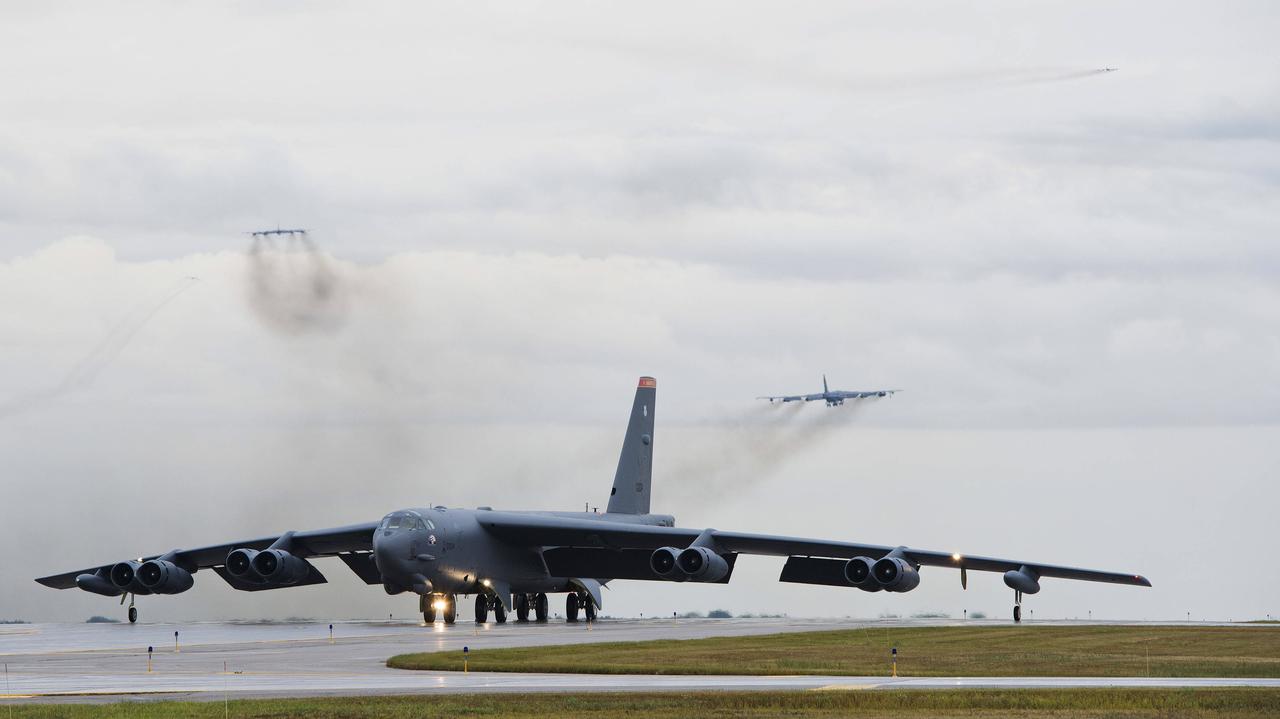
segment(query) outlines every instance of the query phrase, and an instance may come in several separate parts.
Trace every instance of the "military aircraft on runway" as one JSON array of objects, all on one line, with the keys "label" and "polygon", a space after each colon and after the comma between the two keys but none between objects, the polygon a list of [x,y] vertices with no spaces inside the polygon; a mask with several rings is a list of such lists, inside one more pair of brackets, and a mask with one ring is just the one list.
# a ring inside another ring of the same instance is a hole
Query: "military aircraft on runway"
[{"label": "military aircraft on runway", "polygon": [[485,622],[491,610],[500,624],[513,609],[519,621],[548,619],[548,593],[566,593],[566,618],[573,623],[581,612],[591,621],[601,606],[601,585],[616,579],[728,583],[740,553],[787,557],[779,581],[858,588],[864,591],[908,592],[920,584],[922,566],[957,568],[964,588],[969,570],[1003,572],[1004,583],[1015,591],[1014,621],[1020,621],[1022,594],[1036,594],[1044,577],[1151,586],[1143,576],[909,548],[675,526],[672,515],[650,513],[656,380],[645,376],[639,380],[606,512],[526,512],[430,507],[400,509],[376,521],[328,529],[292,531],[104,564],[35,580],[58,589],[74,588],[130,601],[129,621],[138,619],[134,599],[140,595],[183,593],[191,588],[197,571],[208,568],[238,591],[262,591],[327,582],[311,559],[336,556],[368,585],[381,585],[388,594],[414,593],[427,622],[434,622],[438,611],[449,625],[457,619],[457,595],[475,595],[476,622]]},{"label": "military aircraft on runway", "polygon": [[823,392],[819,393],[804,395],[772,396],[761,396],[756,399],[766,399],[772,402],[784,402],[803,401],[807,402],[819,400],[824,400],[829,408],[842,405],[846,399],[861,399],[873,397],[886,397],[903,390],[889,389],[862,391],[830,390],[828,386],[827,379],[824,373],[823,378]]}]

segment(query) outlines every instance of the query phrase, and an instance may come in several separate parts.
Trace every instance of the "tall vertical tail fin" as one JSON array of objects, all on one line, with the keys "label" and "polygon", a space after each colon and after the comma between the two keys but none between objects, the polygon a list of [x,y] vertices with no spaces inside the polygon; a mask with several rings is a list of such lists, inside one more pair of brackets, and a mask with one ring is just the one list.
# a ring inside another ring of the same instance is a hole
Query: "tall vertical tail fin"
[{"label": "tall vertical tail fin", "polygon": [[632,514],[648,514],[650,510],[651,480],[656,392],[656,380],[651,377],[641,377],[638,384],[607,508],[608,512]]},{"label": "tall vertical tail fin", "polygon": [[824,374],[823,374],[823,381],[824,393],[830,392],[829,391],[826,375]]}]

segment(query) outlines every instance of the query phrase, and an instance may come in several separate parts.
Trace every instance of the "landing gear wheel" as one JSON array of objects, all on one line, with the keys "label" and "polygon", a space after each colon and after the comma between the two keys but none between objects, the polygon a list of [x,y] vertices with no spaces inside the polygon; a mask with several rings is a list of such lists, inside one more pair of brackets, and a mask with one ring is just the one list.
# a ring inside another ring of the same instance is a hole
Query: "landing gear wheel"
[{"label": "landing gear wheel", "polygon": [[580,598],[580,602],[585,610],[585,618],[587,622],[592,623],[596,621],[596,608],[591,597],[585,595]]},{"label": "landing gear wheel", "polygon": [[443,619],[446,625],[451,625],[455,623],[457,614],[456,599],[456,595],[449,594],[444,596],[445,607],[443,609]]},{"label": "landing gear wheel", "polygon": [[138,616],[138,612],[136,607],[130,606],[128,609],[128,619],[131,624],[136,623]]},{"label": "landing gear wheel", "polygon": [[578,595],[574,593],[568,593],[566,600],[566,621],[569,623],[576,623],[578,619],[579,602]]},{"label": "landing gear wheel", "polygon": [[1021,623],[1021,605],[1015,605],[1013,611],[1013,618],[1015,623]]},{"label": "landing gear wheel", "polygon": [[538,623],[547,623],[549,615],[548,599],[545,593],[538,593],[535,598],[534,604],[535,618]]},{"label": "landing gear wheel", "polygon": [[527,623],[530,606],[529,595],[525,594],[517,594],[514,601],[515,605],[516,623]]},{"label": "landing gear wheel", "polygon": [[475,623],[482,624],[486,622],[488,618],[488,613],[489,599],[487,595],[481,594],[476,596],[475,605]]},{"label": "landing gear wheel", "polygon": [[436,617],[435,599],[434,595],[423,595],[421,599],[421,604],[422,612],[425,624],[430,625],[434,624]]},{"label": "landing gear wheel", "polygon": [[507,615],[505,606],[501,601],[495,598],[494,605],[494,618],[496,623],[503,624],[507,621]]}]

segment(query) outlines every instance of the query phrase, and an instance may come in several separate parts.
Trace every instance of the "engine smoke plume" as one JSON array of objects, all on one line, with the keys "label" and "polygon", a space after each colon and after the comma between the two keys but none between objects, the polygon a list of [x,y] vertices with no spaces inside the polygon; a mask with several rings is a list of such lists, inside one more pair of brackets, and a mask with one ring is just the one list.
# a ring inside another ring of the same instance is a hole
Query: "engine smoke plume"
[{"label": "engine smoke plume", "polygon": [[342,327],[346,312],[346,289],[331,258],[321,252],[305,233],[296,233],[278,241],[269,236],[255,235],[248,256],[249,304],[268,327],[289,334],[332,331]]}]

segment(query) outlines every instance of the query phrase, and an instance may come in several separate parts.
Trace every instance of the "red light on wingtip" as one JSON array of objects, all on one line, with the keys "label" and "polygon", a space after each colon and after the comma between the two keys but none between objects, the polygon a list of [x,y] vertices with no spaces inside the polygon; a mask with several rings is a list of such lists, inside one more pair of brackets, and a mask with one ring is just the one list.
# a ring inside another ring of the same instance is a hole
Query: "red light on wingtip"
[{"label": "red light on wingtip", "polygon": [[638,388],[656,388],[656,379],[652,377],[641,377],[639,380]]}]

